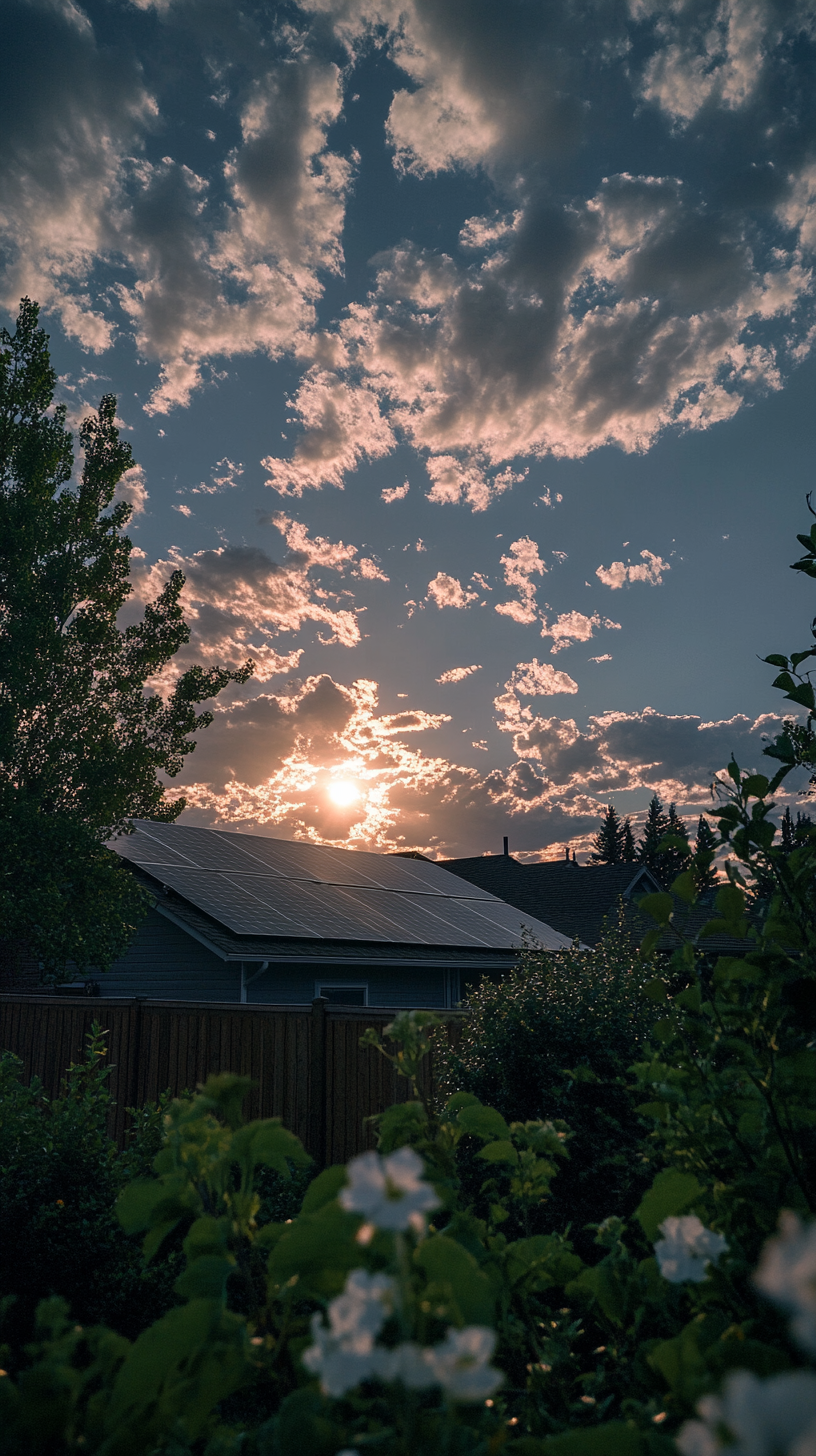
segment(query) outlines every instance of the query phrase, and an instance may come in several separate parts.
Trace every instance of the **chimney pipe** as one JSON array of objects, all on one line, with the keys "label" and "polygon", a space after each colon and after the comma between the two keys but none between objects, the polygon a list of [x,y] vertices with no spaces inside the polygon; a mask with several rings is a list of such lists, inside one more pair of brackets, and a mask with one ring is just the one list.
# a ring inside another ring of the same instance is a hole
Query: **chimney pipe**
[{"label": "chimney pipe", "polygon": [[508,836],[503,836],[503,853],[505,857],[509,857],[509,845]]}]

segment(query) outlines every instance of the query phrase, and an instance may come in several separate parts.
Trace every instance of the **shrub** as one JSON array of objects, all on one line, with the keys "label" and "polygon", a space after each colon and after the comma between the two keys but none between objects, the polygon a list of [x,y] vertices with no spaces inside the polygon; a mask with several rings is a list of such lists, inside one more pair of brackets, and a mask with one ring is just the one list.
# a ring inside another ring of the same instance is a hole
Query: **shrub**
[{"label": "shrub", "polygon": [[625,1216],[632,1213],[650,1179],[649,1161],[627,1071],[642,1054],[654,1017],[641,989],[654,974],[644,968],[621,911],[595,948],[581,951],[577,946],[555,954],[529,949],[516,971],[499,983],[484,979],[469,997],[470,1012],[455,1050],[440,1042],[441,1077],[445,1089],[469,1091],[499,1110],[507,1120],[562,1119],[570,1126],[569,1162],[562,1166],[549,1200],[536,1214],[537,1229],[560,1232],[569,1225],[582,1247],[589,1245],[584,1225],[599,1222],[612,1210]]}]

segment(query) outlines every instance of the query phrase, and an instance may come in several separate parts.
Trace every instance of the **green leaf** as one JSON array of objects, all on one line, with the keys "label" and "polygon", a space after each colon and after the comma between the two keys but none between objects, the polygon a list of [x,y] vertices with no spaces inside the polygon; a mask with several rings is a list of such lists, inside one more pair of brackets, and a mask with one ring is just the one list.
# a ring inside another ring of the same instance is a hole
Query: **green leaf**
[{"label": "green leaf", "polygon": [[[785,695],[788,699],[797,703],[812,711],[816,705],[816,697],[812,683],[807,682],[795,686]],[[813,574],[816,575],[816,569]]]},{"label": "green leaf", "polygon": [[279,1118],[251,1122],[239,1129],[233,1136],[228,1156],[246,1164],[251,1169],[259,1165],[270,1167],[287,1181],[291,1175],[289,1162],[303,1167],[312,1161],[299,1139],[283,1127]]},{"label": "green leaf", "polygon": [[762,798],[767,794],[769,783],[769,779],[765,776],[760,774],[748,775],[743,782],[743,793],[751,797],[758,798]]},{"label": "green leaf", "polygon": [[173,1286],[176,1292],[188,1300],[199,1299],[225,1301],[227,1280],[234,1267],[234,1260],[212,1254],[208,1254],[197,1258],[176,1280]]},{"label": "green leaf", "polygon": [[665,982],[659,978],[655,978],[643,986],[643,994],[650,1000],[657,1003],[663,1003],[668,1001],[668,989]]},{"label": "green leaf", "polygon": [[745,911],[745,893],[736,885],[728,883],[718,890],[715,901],[716,908],[725,920],[731,922],[739,921]]},{"label": "green leaf", "polygon": [[461,1091],[456,1093],[449,1099],[445,1105],[445,1114],[451,1117],[463,1108],[467,1106],[480,1105],[479,1098],[471,1093]]},{"label": "green leaf", "polygon": [[787,657],[779,654],[770,654],[761,660],[770,665],[778,667],[783,669],[787,669],[789,665],[789,661]]},{"label": "green leaf", "polygon": [[231,1225],[230,1219],[226,1217],[217,1218],[207,1215],[196,1220],[189,1229],[183,1244],[183,1250],[189,1263],[204,1256],[225,1256],[228,1248]]},{"label": "green leaf", "polygon": [[734,957],[719,957],[714,968],[713,977],[714,983],[720,983],[732,980],[743,980],[756,983],[762,981],[762,973],[759,968],[742,959]]},{"label": "green leaf", "polygon": [[699,985],[694,985],[686,988],[674,998],[674,1004],[683,1008],[696,1012],[700,1010],[701,1003],[702,999]]},{"label": "green leaf", "polygon": [[[246,1323],[242,1318],[225,1311],[218,1300],[196,1299],[171,1311],[137,1338],[118,1374],[105,1410],[104,1429],[115,1451],[153,1450],[178,1422],[187,1440],[196,1441],[218,1403],[251,1379],[254,1372],[246,1357]],[[134,1445],[133,1434],[138,1433],[138,1445]]]},{"label": "green leaf", "polygon": [[[541,1456],[644,1456],[648,1449],[647,1443],[634,1425],[618,1421],[585,1429],[576,1429],[545,1438],[538,1443]],[[509,1456],[521,1446],[523,1442],[513,1442],[506,1448]],[[534,1456],[532,1448],[529,1453],[520,1451],[520,1456]]]},{"label": "green leaf", "polygon": [[149,1226],[155,1209],[164,1197],[164,1189],[161,1183],[152,1178],[134,1180],[123,1189],[118,1198],[115,1207],[117,1217],[125,1232],[131,1234],[140,1231]]},{"label": "green leaf", "polygon": [[642,960],[649,960],[664,931],[659,926],[647,932],[639,947],[639,955]]},{"label": "green leaf", "polygon": [[310,1184],[304,1196],[301,1208],[301,1214],[306,1215],[312,1214],[334,1200],[348,1181],[347,1171],[345,1165],[333,1165],[321,1172]]},{"label": "green leaf", "polygon": [[267,1265],[270,1281],[273,1286],[283,1287],[296,1278],[299,1291],[306,1295],[334,1296],[343,1288],[347,1274],[361,1263],[361,1249],[355,1238],[361,1222],[359,1216],[345,1211],[334,1202],[329,1202],[316,1213],[299,1216],[279,1239],[271,1253]]},{"label": "green leaf", "polygon": [[457,1241],[438,1234],[424,1240],[414,1252],[414,1261],[425,1273],[428,1279],[426,1299],[447,1303],[450,1310],[450,1316],[455,1324],[472,1324],[493,1325],[495,1314],[495,1295],[490,1282],[470,1253]]},{"label": "green leaf", "polygon": [[510,1139],[510,1130],[504,1118],[496,1109],[479,1103],[462,1107],[457,1116],[457,1123],[465,1132],[487,1140]]},{"label": "green leaf", "polygon": [[243,1103],[255,1084],[252,1078],[230,1073],[211,1074],[201,1090],[201,1102],[212,1110],[220,1112],[229,1127],[236,1129],[242,1125],[242,1109]]},{"label": "green leaf", "polygon": [[536,1235],[529,1238],[518,1240],[508,1244],[505,1255],[507,1276],[513,1286],[524,1281],[529,1292],[539,1292],[555,1286],[563,1287],[578,1276],[582,1268],[582,1261],[578,1255],[573,1254],[559,1235]]},{"label": "green leaf", "polygon": [[509,1163],[514,1165],[518,1163],[518,1154],[511,1141],[505,1139],[492,1142],[483,1147],[477,1155],[481,1159],[493,1163]]},{"label": "green leaf", "polygon": [[658,1174],[636,1210],[635,1214],[647,1238],[652,1242],[657,1237],[659,1225],[667,1218],[681,1213],[702,1194],[703,1188],[694,1176],[676,1169],[669,1169]]},{"label": "green leaf", "polygon": [[623,1326],[627,1312],[626,1290],[616,1270],[604,1259],[600,1264],[590,1268],[585,1268],[577,1279],[570,1282],[565,1291],[567,1298],[573,1298],[576,1293],[581,1292],[589,1293],[595,1298],[606,1317],[619,1328]]},{"label": "green leaf", "polygon": [[693,870],[686,869],[675,878],[670,887],[671,893],[690,905],[697,899],[698,890]]},{"label": "green leaf", "polygon": [[411,1101],[392,1105],[382,1114],[372,1119],[378,1131],[378,1148],[383,1153],[388,1153],[409,1144],[426,1134],[427,1128],[427,1114],[421,1102]]},{"label": "green leaf", "polygon": [[644,896],[637,901],[637,905],[640,912],[649,915],[664,927],[669,923],[674,907],[672,896],[667,893],[663,892]]}]

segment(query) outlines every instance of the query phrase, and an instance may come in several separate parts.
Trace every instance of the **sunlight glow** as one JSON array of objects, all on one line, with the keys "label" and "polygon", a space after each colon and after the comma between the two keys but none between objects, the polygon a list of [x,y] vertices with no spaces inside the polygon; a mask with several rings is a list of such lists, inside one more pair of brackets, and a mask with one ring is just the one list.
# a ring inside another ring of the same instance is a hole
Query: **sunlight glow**
[{"label": "sunlight glow", "polygon": [[335,804],[341,807],[350,805],[359,798],[359,791],[356,785],[348,780],[339,779],[331,782],[328,788],[328,795]]}]

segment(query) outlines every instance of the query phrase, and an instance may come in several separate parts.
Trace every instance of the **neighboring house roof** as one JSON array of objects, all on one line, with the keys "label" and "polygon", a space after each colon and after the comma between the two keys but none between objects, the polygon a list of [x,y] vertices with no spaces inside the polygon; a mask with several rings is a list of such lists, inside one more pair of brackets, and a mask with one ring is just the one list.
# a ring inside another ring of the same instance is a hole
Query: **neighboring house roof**
[{"label": "neighboring house roof", "polygon": [[[571,940],[576,938],[588,945],[596,944],[602,933],[604,918],[613,914],[619,899],[631,902],[643,895],[660,891],[662,886],[648,867],[635,864],[584,866],[563,860],[524,865],[508,854],[441,861],[445,869],[517,906],[525,915],[544,920]],[[638,923],[636,933],[643,934],[647,926]]]},{"label": "neighboring house roof", "polygon": [[503,952],[502,960],[519,948],[525,924],[547,948],[557,949],[570,943],[565,935],[480,886],[474,886],[435,863],[212,829],[138,820],[132,834],[111,841],[111,846],[156,894],[156,908],[226,959],[297,958],[342,959],[347,956],[425,962],[431,959],[471,963],[485,952]]}]

